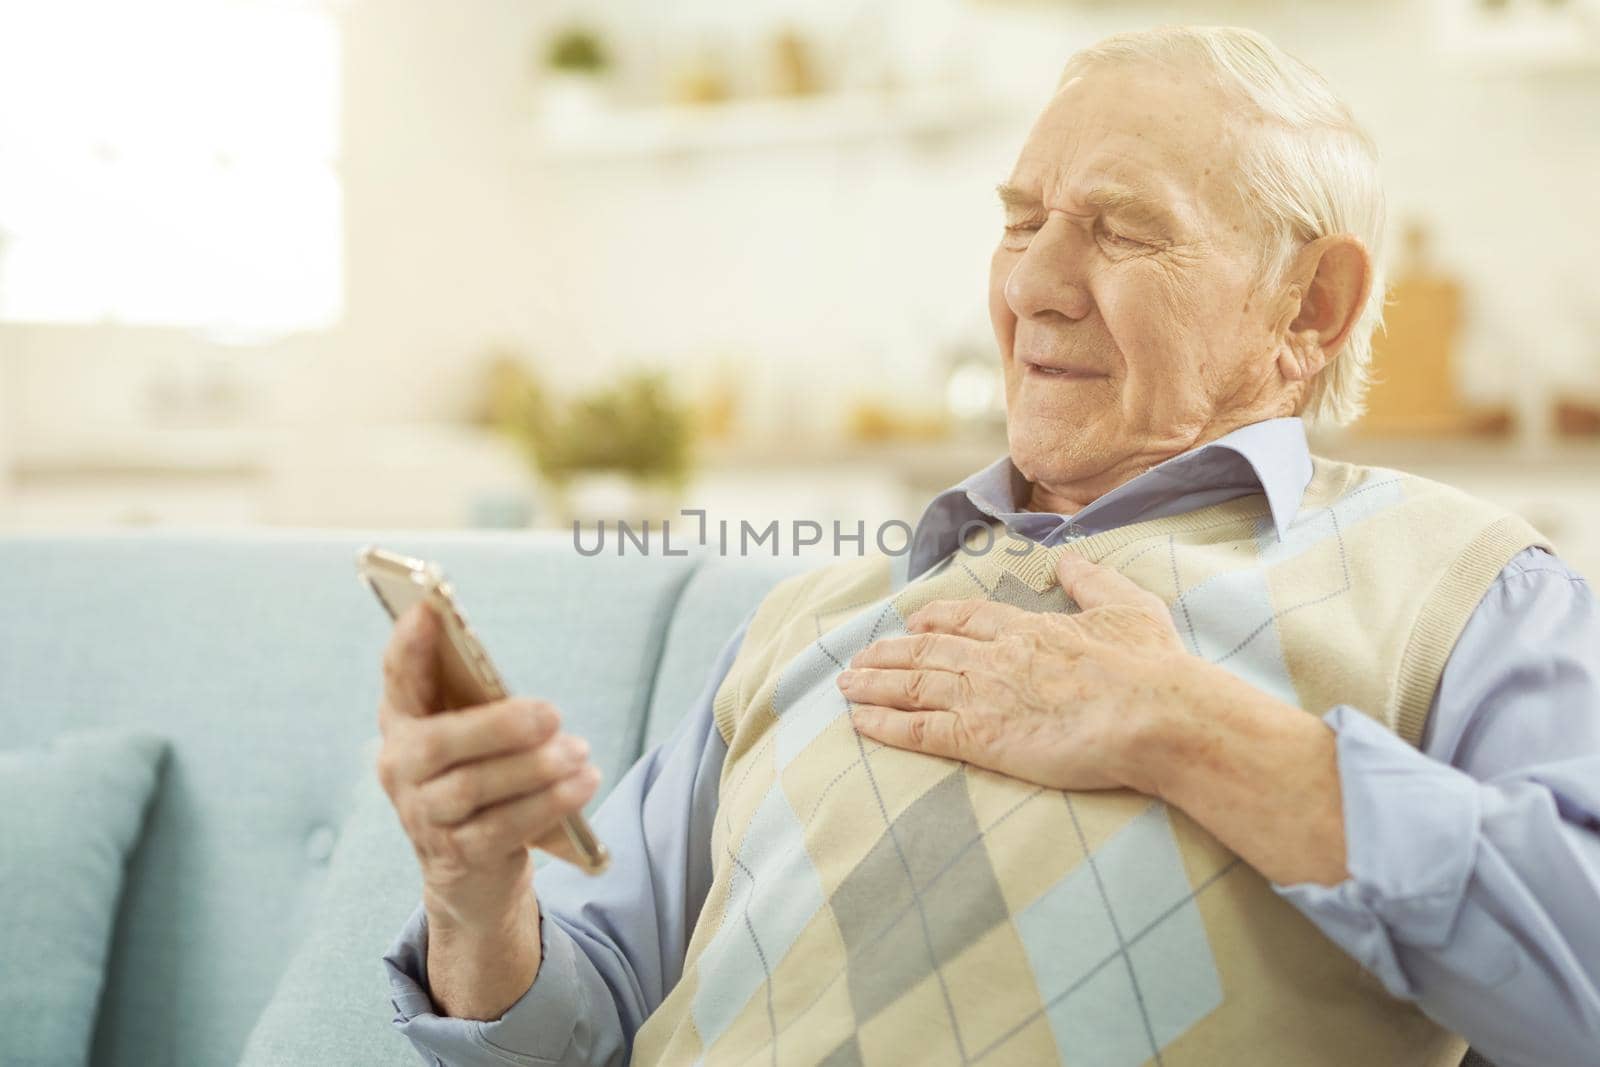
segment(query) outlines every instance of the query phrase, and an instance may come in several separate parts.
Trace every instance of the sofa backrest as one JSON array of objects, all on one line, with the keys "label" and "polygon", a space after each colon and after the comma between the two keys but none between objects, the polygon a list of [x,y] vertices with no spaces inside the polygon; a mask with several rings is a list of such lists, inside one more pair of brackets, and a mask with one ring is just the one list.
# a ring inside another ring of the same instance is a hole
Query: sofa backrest
[{"label": "sofa backrest", "polygon": [[723,647],[753,613],[756,606],[772,587],[785,577],[821,565],[816,561],[802,562],[794,559],[753,557],[748,559],[708,559],[696,569],[681,592],[664,640],[661,659],[652,688],[641,752],[664,741],[706,687],[708,674]]},{"label": "sofa backrest", "polygon": [[277,532],[0,537],[0,745],[31,744],[70,729],[113,722],[144,725],[170,739],[173,749],[141,843],[130,862],[95,1043],[95,1065],[232,1063],[306,926],[357,776],[371,773],[360,751],[376,731],[380,652],[390,627],[375,602],[354,578],[354,552],[367,541],[440,561],[512,689],[551,698],[589,739],[608,783],[615,782],[649,736],[664,734],[693,698],[718,647],[789,564],[706,563],[691,558],[575,557],[569,538],[526,534],[377,535]]}]

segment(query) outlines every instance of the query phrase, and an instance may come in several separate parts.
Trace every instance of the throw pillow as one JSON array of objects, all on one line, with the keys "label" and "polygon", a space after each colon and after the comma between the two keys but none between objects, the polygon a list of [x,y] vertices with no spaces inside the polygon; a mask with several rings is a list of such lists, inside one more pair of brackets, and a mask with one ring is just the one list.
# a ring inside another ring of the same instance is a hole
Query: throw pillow
[{"label": "throw pillow", "polygon": [[0,752],[0,979],[0,1063],[31,1067],[77,1067],[87,1062],[127,858],[138,841],[166,748],[164,740],[139,731],[103,729],[65,734],[43,747]]}]

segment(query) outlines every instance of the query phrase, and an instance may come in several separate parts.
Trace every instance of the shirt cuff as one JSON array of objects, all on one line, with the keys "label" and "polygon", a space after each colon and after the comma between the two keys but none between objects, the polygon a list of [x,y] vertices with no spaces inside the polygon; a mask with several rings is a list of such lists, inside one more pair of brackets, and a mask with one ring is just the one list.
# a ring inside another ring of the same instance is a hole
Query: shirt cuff
[{"label": "shirt cuff", "polygon": [[1479,784],[1467,774],[1424,755],[1370,717],[1346,705],[1336,706],[1322,718],[1336,732],[1337,760],[1342,793],[1348,879],[1331,886],[1308,883],[1272,887],[1311,920],[1325,934],[1381,980],[1391,995],[1414,1000],[1415,991],[1398,958],[1400,945],[1427,949],[1445,946],[1454,927],[1476,859],[1481,817]]},{"label": "shirt cuff", "polygon": [[388,976],[396,1026],[431,1063],[492,1064],[502,1067],[507,1062],[560,1063],[566,1055],[585,1007],[585,997],[577,970],[577,946],[569,934],[543,914],[539,923],[543,958],[533,985],[497,1021],[465,1020],[438,1015],[427,988],[426,969],[428,933],[425,911],[419,906],[383,959]]}]

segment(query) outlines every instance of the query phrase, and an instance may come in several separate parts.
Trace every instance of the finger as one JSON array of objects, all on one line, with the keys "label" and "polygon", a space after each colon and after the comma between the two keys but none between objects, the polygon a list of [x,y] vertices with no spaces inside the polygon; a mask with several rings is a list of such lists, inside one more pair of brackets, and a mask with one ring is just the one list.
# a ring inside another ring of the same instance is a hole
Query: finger
[{"label": "finger", "polygon": [[982,640],[993,640],[1006,625],[1019,621],[1029,613],[1015,606],[982,600],[940,600],[931,602],[914,612],[907,620],[908,632],[938,632]]},{"label": "finger", "polygon": [[962,675],[944,671],[931,671],[865,668],[845,670],[838,678],[838,688],[853,703],[876,704],[905,709],[938,710],[953,708],[965,702],[966,682]]},{"label": "finger", "polygon": [[464,821],[480,810],[503,801],[542,790],[582,769],[587,762],[588,743],[574,735],[559,735],[536,747],[459,765],[423,783],[419,788],[421,813],[435,825],[453,825]]},{"label": "finger", "polygon": [[538,746],[554,735],[561,724],[559,712],[545,701],[510,699],[413,720],[404,734],[396,739],[392,747],[395,779],[403,782],[422,783],[456,765]]},{"label": "finger", "polygon": [[1091,562],[1071,552],[1065,552],[1057,562],[1057,577],[1062,589],[1084,610],[1116,604],[1126,604],[1149,608],[1159,604],[1163,615],[1168,610],[1164,601],[1112,568]]},{"label": "finger", "polygon": [[538,792],[502,802],[485,809],[447,831],[453,847],[465,858],[481,860],[497,857],[560,831],[560,820],[581,810],[598,788],[601,773],[590,763],[581,770]]},{"label": "finger", "polygon": [[879,639],[857,653],[850,661],[850,668],[888,668],[937,670],[957,672],[976,667],[988,643],[971,638],[935,632],[926,632],[913,635]]},{"label": "finger", "polygon": [[965,758],[960,716],[950,711],[908,711],[891,707],[862,704],[852,709],[852,721],[862,735],[894,747],[954,759]]},{"label": "finger", "polygon": [[406,717],[418,717],[434,712],[438,693],[438,619],[426,602],[419,602],[398,617],[383,654],[384,697],[382,707]]}]

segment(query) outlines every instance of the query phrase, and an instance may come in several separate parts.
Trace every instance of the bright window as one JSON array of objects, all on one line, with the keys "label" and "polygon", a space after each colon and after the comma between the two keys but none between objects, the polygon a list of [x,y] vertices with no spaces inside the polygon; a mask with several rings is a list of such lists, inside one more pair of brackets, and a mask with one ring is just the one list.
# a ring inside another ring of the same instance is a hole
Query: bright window
[{"label": "bright window", "polygon": [[324,328],[340,318],[343,295],[342,206],[338,168],[340,63],[338,22],[321,4],[253,1],[0,0],[0,321],[166,325],[254,335]]}]

